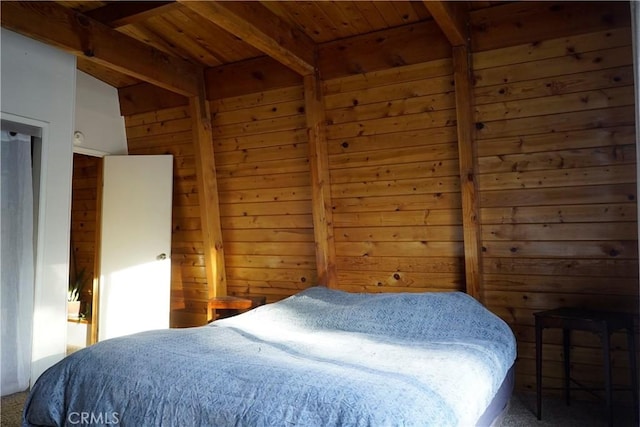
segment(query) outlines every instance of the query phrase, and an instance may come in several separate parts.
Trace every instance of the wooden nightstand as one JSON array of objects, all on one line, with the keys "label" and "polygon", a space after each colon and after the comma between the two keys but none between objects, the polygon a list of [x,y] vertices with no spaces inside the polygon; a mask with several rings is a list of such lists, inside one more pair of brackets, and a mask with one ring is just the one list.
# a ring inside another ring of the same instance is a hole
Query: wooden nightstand
[{"label": "wooden nightstand", "polygon": [[209,300],[209,310],[215,310],[215,314],[212,320],[220,319],[236,315],[243,311],[249,310],[265,304],[266,302],[266,297],[262,296],[235,297],[233,296],[223,296],[221,297],[216,297]]}]

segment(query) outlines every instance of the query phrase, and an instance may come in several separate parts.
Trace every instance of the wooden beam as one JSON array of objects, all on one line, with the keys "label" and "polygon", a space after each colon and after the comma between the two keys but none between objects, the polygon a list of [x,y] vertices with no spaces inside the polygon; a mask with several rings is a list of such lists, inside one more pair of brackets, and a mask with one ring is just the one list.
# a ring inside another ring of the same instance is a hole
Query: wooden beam
[{"label": "wooden beam", "polygon": [[132,77],[100,65],[98,65],[82,56],[76,57],[77,61],[76,65],[77,69],[94,77],[116,88],[126,87],[142,83],[139,79]]},{"label": "wooden beam", "polygon": [[297,73],[270,57],[264,56],[243,61],[205,69],[205,79],[207,86],[207,99],[212,100],[262,92],[274,89],[302,85],[303,78]]},{"label": "wooden beam", "polygon": [[305,110],[307,120],[309,155],[312,191],[312,211],[318,280],[318,284],[329,287],[337,287],[337,281],[331,195],[330,190],[330,180],[326,134],[326,122],[321,83],[317,75],[306,75],[304,79]]},{"label": "wooden beam", "polygon": [[98,8],[87,11],[84,14],[89,17],[109,26],[113,28],[117,28],[142,21],[170,10],[177,6],[176,1],[117,1]]},{"label": "wooden beam", "polygon": [[185,106],[189,104],[189,99],[186,97],[153,85],[148,83],[142,83],[118,89],[118,94],[121,116],[128,116],[136,114],[181,106]]},{"label": "wooden beam", "polygon": [[[325,43],[319,46],[318,53],[318,67],[323,80],[359,74],[363,74],[375,71],[421,63],[446,58],[451,58],[451,46],[436,23],[432,21],[426,21],[365,34]],[[427,40],[428,48],[419,43],[414,40]]]},{"label": "wooden beam", "polygon": [[424,4],[453,47],[467,44],[469,37],[468,22],[469,24],[469,12],[467,2],[459,1],[454,2],[448,1],[424,0]]},{"label": "wooden beam", "polygon": [[[192,120],[193,138],[196,167],[196,174],[200,212],[202,234],[205,259],[205,267],[208,285],[208,298],[227,296],[226,274],[220,216],[217,181],[214,154],[210,111],[204,96],[204,75],[201,76],[200,95],[189,98],[190,115]],[[213,320],[214,312],[209,307],[208,312],[208,320]]]},{"label": "wooden beam", "polygon": [[180,94],[189,96],[198,94],[198,84],[197,79],[201,72],[200,68],[180,58],[172,56],[125,35],[79,13],[52,2],[5,2],[0,2],[1,10],[1,23],[3,27],[23,35],[60,48],[77,56],[82,56],[92,61],[109,68]]},{"label": "wooden beam", "polygon": [[474,137],[472,74],[469,49],[466,45],[453,47],[453,57],[458,143],[462,206],[465,265],[466,285],[466,292],[482,302],[483,298],[481,280],[482,280],[481,269],[482,256],[480,240],[480,224],[478,203],[477,174],[477,158]]},{"label": "wooden beam", "polygon": [[312,40],[301,31],[288,25],[276,15],[258,2],[212,1],[192,1],[180,0],[181,4],[199,14],[205,18],[290,68],[301,75],[307,75],[315,73],[315,45]]},{"label": "wooden beam", "polygon": [[[539,2],[520,1],[518,2],[508,2],[484,9],[474,10],[471,14],[471,28],[473,33],[472,46],[472,52],[486,51],[505,47],[531,43],[535,45],[545,40],[568,37],[575,35],[592,33],[611,29],[631,26],[631,15],[629,11],[629,2],[621,1],[595,1]],[[510,36],[505,38],[505,32]]]}]

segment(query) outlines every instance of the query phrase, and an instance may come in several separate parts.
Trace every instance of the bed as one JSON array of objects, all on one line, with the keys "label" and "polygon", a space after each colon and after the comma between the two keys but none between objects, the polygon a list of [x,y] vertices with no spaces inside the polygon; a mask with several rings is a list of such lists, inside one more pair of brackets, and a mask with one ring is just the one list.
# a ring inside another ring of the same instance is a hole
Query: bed
[{"label": "bed", "polygon": [[312,287],[284,300],[201,327],[150,331],[104,341],[72,354],[46,371],[36,382],[26,401],[22,426],[105,425],[141,426],[411,426],[457,426],[490,425],[504,409],[513,385],[513,364],[516,354],[515,338],[509,327],[470,296],[460,292],[432,293],[355,294],[319,287]]}]

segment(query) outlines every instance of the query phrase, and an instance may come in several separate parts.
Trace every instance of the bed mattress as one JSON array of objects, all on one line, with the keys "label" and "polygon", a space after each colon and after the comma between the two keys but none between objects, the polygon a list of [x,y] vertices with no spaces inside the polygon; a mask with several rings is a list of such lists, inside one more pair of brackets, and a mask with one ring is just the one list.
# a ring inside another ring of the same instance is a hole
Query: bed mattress
[{"label": "bed mattress", "polygon": [[515,381],[515,365],[513,365],[508,372],[500,387],[488,406],[475,424],[476,427],[482,427],[497,426],[504,415],[508,408],[514,387]]},{"label": "bed mattress", "polygon": [[462,293],[384,294],[354,294],[314,287],[277,303],[263,306],[244,314],[196,328],[151,331],[104,341],[73,354],[48,370],[39,378],[29,396],[25,408],[24,426],[56,426],[69,424],[80,415],[116,418],[122,425],[151,426],[267,426],[288,424],[302,426],[390,426],[397,425],[470,426],[481,421],[502,387],[515,358],[515,340],[508,326],[471,297]]}]

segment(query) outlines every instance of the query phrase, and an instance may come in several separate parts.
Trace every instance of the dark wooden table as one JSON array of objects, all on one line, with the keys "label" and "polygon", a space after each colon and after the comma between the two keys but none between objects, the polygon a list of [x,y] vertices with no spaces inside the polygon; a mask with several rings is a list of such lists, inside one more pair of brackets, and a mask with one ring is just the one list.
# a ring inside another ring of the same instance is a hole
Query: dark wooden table
[{"label": "dark wooden table", "polygon": [[545,328],[563,328],[564,376],[564,389],[567,405],[570,405],[570,383],[572,382],[582,389],[587,389],[570,377],[570,358],[571,330],[591,331],[601,338],[603,352],[605,388],[605,398],[607,406],[609,425],[613,425],[613,406],[612,397],[613,393],[611,369],[610,346],[610,335],[617,330],[625,329],[627,333],[629,358],[630,362],[631,383],[636,421],[638,421],[638,384],[634,324],[634,315],[628,313],[593,310],[578,308],[563,307],[534,313],[536,333],[536,383],[537,405],[537,419],[541,420],[542,364],[542,333]]}]

